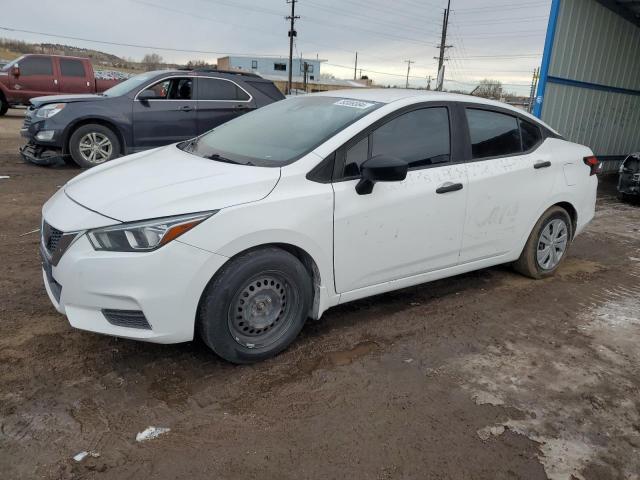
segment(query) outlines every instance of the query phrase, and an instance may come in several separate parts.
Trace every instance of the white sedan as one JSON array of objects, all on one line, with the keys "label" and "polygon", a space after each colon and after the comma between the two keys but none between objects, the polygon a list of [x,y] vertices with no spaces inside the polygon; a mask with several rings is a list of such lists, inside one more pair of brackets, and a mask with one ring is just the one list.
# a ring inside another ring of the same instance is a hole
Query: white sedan
[{"label": "white sedan", "polygon": [[552,275],[566,256],[569,245],[594,216],[598,161],[587,147],[568,142],[538,119],[506,105],[469,96],[393,89],[330,92],[283,100],[231,121],[195,139],[119,159],[76,176],[43,206],[41,254],[45,287],[53,304],[77,328],[120,337],[163,343],[191,341],[197,332],[218,355],[234,363],[248,363],[271,357],[286,348],[300,332],[307,318],[317,319],[334,305],[498,264],[513,263],[518,271],[534,279]]}]

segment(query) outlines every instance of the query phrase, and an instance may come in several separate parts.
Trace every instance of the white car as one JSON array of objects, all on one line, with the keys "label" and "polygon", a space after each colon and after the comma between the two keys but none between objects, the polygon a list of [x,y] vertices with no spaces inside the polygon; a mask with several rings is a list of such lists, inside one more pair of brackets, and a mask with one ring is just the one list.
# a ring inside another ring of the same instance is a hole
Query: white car
[{"label": "white car", "polygon": [[283,100],[233,120],[193,140],[121,158],[85,172],[68,182],[43,206],[42,247],[44,285],[54,306],[77,328],[120,337],[162,343],[189,342],[197,331],[217,354],[234,363],[248,363],[271,357],[286,348],[300,332],[307,318],[318,319],[330,306],[498,264],[514,262],[517,270],[535,279],[551,275],[559,266],[571,242],[594,216],[598,161],[587,147],[568,142],[533,116],[506,105],[469,96],[395,89],[325,92]]}]

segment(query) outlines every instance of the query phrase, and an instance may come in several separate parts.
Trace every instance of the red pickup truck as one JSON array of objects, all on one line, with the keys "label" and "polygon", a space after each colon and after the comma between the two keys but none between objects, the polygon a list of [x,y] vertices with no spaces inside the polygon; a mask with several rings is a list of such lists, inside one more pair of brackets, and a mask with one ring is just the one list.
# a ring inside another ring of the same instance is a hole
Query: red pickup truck
[{"label": "red pickup truck", "polygon": [[28,105],[31,98],[49,95],[99,93],[110,88],[122,79],[97,79],[90,60],[86,58],[52,55],[29,54],[24,55],[9,63],[0,69],[0,116],[4,115],[10,106],[19,105]]}]

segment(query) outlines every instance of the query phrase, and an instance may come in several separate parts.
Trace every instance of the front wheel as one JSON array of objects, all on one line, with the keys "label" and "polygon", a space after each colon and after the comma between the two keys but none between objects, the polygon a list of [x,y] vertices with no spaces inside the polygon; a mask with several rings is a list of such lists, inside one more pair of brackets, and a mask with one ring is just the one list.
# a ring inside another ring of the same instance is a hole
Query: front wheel
[{"label": "front wheel", "polygon": [[570,216],[565,209],[555,206],[547,210],[537,222],[530,235],[519,259],[515,262],[514,267],[520,273],[531,278],[540,279],[553,275],[565,257],[573,236],[573,228]]},{"label": "front wheel", "polygon": [[98,124],[88,124],[80,127],[73,132],[69,141],[69,150],[72,158],[76,164],[83,168],[88,168],[96,166],[118,157],[121,151],[119,140],[114,132],[108,127]]},{"label": "front wheel", "polygon": [[0,97],[0,116],[4,116],[7,112],[9,108],[9,107],[8,103],[3,99],[5,98]]},{"label": "front wheel", "polygon": [[281,249],[272,247],[245,252],[226,263],[208,285],[201,299],[197,322],[199,333],[206,344],[217,354],[229,362],[241,364],[257,362],[274,356],[286,348],[297,336],[305,323],[312,301],[312,280],[306,268],[295,256]]}]

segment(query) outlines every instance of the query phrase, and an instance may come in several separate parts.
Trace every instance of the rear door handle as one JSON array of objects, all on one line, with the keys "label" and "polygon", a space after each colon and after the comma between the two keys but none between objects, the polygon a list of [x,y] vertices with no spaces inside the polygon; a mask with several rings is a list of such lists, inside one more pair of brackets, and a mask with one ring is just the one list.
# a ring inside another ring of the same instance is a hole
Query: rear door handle
[{"label": "rear door handle", "polygon": [[189,112],[193,110],[193,107],[189,106],[190,105],[187,105],[179,107],[179,110],[185,112]]},{"label": "rear door handle", "polygon": [[463,189],[463,185],[460,183],[458,183],[447,182],[436,189],[436,194],[442,194],[450,192],[458,191]]},{"label": "rear door handle", "polygon": [[551,166],[551,162],[549,161],[539,161],[534,164],[534,169],[536,169],[547,168]]}]

